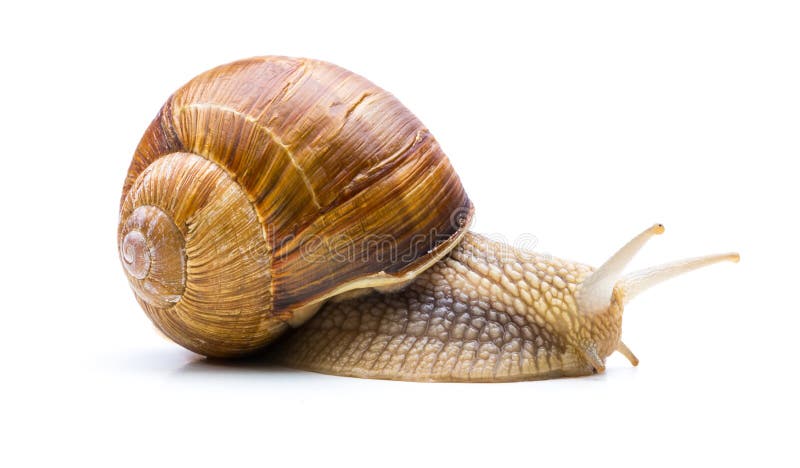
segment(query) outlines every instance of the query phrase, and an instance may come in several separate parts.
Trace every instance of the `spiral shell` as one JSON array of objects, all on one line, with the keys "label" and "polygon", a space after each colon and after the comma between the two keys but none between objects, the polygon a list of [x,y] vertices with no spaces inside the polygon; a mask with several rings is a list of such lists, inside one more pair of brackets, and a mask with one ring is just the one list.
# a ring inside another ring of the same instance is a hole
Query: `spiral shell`
[{"label": "spiral shell", "polygon": [[145,133],[131,163],[122,193],[118,239],[121,261],[139,303],[160,330],[184,347],[208,356],[233,356],[249,353],[264,346],[328,298],[349,291],[402,284],[445,255],[465,233],[473,208],[453,168],[432,135],[395,97],[360,76],[326,62],[282,57],[262,57],[230,63],[197,76],[170,97]]}]

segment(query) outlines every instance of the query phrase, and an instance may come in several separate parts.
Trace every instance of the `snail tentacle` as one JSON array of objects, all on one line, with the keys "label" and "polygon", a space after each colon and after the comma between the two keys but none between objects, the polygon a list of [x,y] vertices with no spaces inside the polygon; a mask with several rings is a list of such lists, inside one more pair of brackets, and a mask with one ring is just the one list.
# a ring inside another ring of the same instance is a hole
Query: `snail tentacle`
[{"label": "snail tentacle", "polygon": [[627,346],[624,342],[620,341],[618,345],[617,350],[619,352],[628,359],[632,366],[638,366],[639,360]]},{"label": "snail tentacle", "polygon": [[625,275],[616,285],[623,295],[625,304],[642,292],[666,280],[703,267],[726,261],[737,262],[741,259],[738,253],[724,253],[684,259],[636,271]]},{"label": "snail tentacle", "polygon": [[653,236],[662,234],[664,230],[663,224],[655,224],[638,235],[621,248],[589,277],[581,284],[578,296],[581,310],[589,313],[602,311],[607,305],[612,295],[613,290],[624,269],[638,252]]}]

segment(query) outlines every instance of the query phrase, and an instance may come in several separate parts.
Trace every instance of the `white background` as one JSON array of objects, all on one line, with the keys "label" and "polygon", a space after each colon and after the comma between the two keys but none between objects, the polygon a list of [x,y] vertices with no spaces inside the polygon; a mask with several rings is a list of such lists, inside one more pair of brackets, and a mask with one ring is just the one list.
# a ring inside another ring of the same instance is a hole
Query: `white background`
[{"label": "white background", "polygon": [[[549,466],[560,465],[631,466],[740,463],[763,466],[798,465],[798,284],[797,158],[800,152],[800,13],[793,2],[669,1],[504,3],[435,5],[407,1],[321,4],[260,1],[246,4],[223,1],[175,6],[134,1],[127,5],[67,3],[0,6],[2,156],[1,303],[0,465],[254,466],[258,465]],[[607,374],[587,378],[507,384],[417,384],[340,378],[253,364],[212,365],[158,336],[134,300],[117,257],[115,236],[121,184],[138,139],[167,96],[191,77],[217,64],[265,53],[306,56],[332,61],[363,75],[396,94],[435,133],[477,207],[475,230],[515,240],[536,238],[536,249],[596,265],[653,221],[665,223],[668,231],[645,248],[633,268],[691,255],[739,250],[742,263],[718,265],[665,284],[639,297],[626,309],[624,339],[642,361],[634,369],[619,355],[610,357]]]}]

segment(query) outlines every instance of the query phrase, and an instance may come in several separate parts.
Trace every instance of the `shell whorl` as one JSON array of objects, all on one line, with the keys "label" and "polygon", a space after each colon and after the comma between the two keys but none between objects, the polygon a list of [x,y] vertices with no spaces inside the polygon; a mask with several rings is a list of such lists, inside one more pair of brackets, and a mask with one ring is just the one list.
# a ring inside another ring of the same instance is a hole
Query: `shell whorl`
[{"label": "shell whorl", "polygon": [[121,261],[138,300],[155,324],[169,337],[189,349],[210,356],[240,355],[259,349],[286,329],[295,312],[352,289],[389,286],[405,282],[448,253],[466,231],[473,208],[453,168],[431,134],[395,97],[358,75],[326,62],[282,57],[258,57],[221,66],[197,76],[169,98],[140,141],[123,188],[118,239]]},{"label": "shell whorl", "polygon": [[280,320],[267,320],[273,313],[270,293],[271,257],[255,212],[238,184],[216,164],[196,155],[177,153],[162,157],[149,166],[128,193],[123,205],[121,218],[127,220],[119,227],[120,255],[131,285],[141,306],[163,332],[184,347],[207,355],[226,356],[246,353],[269,342],[285,327]]}]

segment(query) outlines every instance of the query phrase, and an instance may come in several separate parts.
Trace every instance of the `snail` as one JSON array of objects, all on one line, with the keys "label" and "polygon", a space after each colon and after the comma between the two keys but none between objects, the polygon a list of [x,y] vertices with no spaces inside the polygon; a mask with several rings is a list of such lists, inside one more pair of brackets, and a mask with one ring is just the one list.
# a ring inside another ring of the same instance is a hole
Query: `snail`
[{"label": "snail", "polygon": [[207,357],[230,358],[264,351],[280,363],[312,371],[357,377],[423,381],[513,381],[603,373],[607,356],[618,350],[635,366],[639,361],[620,339],[624,305],[644,289],[675,275],[723,260],[738,261],[738,254],[721,254],[680,261],[624,275],[623,268],[648,239],[664,230],[656,224],[634,238],[598,268],[520,250],[468,231],[474,208],[450,163],[431,133],[392,95],[360,76],[324,61],[269,56],[237,61],[202,73],[175,92],[162,107],[137,146],[122,189],[118,235],[119,256],[136,299],[157,328],[176,343]]}]

